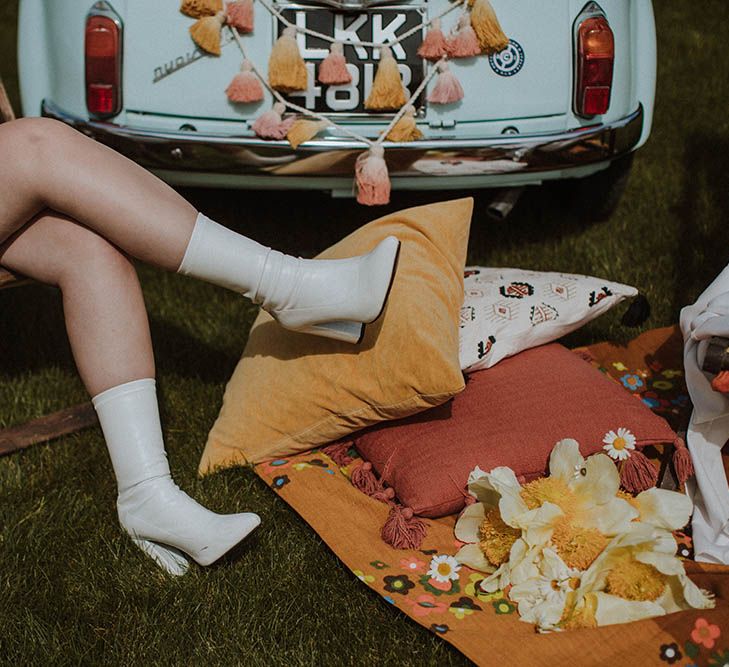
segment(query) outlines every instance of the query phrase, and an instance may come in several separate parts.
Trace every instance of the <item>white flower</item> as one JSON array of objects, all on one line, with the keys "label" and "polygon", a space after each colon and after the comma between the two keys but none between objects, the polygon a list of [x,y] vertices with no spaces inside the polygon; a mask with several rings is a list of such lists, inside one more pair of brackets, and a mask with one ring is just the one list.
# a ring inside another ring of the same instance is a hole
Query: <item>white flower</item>
[{"label": "white flower", "polygon": [[430,563],[430,568],[427,573],[432,578],[441,583],[446,583],[452,580],[457,580],[459,576],[460,565],[454,556],[448,555],[440,555],[433,557]]},{"label": "white flower", "polygon": [[605,444],[603,448],[609,456],[615,460],[625,461],[631,455],[629,450],[635,450],[636,439],[630,430],[620,427],[616,432],[611,430],[604,436],[603,441]]},{"label": "white flower", "polygon": [[518,610],[522,621],[538,624],[539,628],[550,628],[556,626],[562,617],[568,594],[576,589],[579,583],[580,572],[567,566],[551,548],[544,548],[538,575],[522,583],[513,586],[509,593],[510,599],[518,604]]}]

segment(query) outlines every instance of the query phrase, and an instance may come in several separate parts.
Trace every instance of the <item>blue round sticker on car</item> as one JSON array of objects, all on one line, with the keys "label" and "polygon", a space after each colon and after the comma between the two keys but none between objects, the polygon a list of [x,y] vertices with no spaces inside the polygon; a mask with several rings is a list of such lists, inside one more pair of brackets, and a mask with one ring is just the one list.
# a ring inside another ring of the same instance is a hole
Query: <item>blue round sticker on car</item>
[{"label": "blue round sticker on car", "polygon": [[500,52],[489,56],[489,62],[493,71],[500,76],[509,77],[516,75],[523,67],[525,60],[525,54],[521,45],[516,41],[512,39],[506,48]]}]

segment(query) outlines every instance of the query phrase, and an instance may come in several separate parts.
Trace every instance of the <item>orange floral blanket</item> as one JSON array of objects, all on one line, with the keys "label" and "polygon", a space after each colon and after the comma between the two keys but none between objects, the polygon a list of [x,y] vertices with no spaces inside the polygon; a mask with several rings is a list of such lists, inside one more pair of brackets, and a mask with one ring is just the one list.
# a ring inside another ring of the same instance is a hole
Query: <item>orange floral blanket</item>
[{"label": "orange floral blanket", "polygon": [[[484,594],[477,585],[484,576],[463,566],[457,579],[444,584],[427,573],[435,556],[455,554],[460,545],[453,535],[454,516],[429,521],[428,534],[420,550],[400,551],[387,546],[379,536],[389,507],[361,493],[349,483],[348,472],[359,464],[358,460],[342,469],[321,452],[316,451],[256,465],[256,472],[313,528],[346,565],[364,583],[416,621],[449,642],[480,666],[494,664],[494,656],[509,656],[509,664],[526,665],[570,664],[579,654],[581,666],[626,665],[729,665],[729,568],[691,562],[690,537],[679,536],[679,553],[685,560],[686,570],[698,585],[716,594],[716,609],[683,612],[640,622],[550,634],[537,634],[531,624],[520,621],[514,605],[500,593]],[[649,331],[625,346],[603,343],[576,350],[662,416],[677,430],[684,428],[690,409],[682,374],[682,345],[680,335],[674,327]]]}]

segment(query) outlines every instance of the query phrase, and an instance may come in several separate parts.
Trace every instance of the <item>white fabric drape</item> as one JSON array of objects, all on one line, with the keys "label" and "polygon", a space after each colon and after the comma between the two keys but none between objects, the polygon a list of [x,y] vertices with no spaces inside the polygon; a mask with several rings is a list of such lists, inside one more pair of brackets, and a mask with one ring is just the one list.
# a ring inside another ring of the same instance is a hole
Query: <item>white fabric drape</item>
[{"label": "white fabric drape", "polygon": [[695,506],[692,522],[695,557],[697,561],[725,564],[729,564],[729,488],[722,460],[721,450],[729,438],[729,397],[712,389],[710,376],[700,369],[711,337],[716,336],[729,337],[729,267],[727,267],[706,290],[693,305],[684,308],[681,313],[680,324],[684,339],[684,362],[687,386],[694,407],[687,433],[687,444],[691,454],[696,474],[689,487]]}]

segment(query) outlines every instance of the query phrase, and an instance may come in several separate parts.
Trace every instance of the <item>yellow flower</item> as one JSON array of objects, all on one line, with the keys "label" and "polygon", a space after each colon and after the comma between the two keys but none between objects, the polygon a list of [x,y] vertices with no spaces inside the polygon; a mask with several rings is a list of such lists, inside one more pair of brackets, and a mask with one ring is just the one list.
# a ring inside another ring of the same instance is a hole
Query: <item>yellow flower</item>
[{"label": "yellow flower", "polygon": [[594,595],[596,600],[595,617],[597,624],[601,626],[653,617],[691,608],[713,608],[715,603],[711,594],[698,588],[688,577],[680,560],[675,554],[676,543],[670,532],[636,521],[627,532],[615,537],[596,560],[584,573],[574,597],[574,608],[578,608],[588,595]]}]

